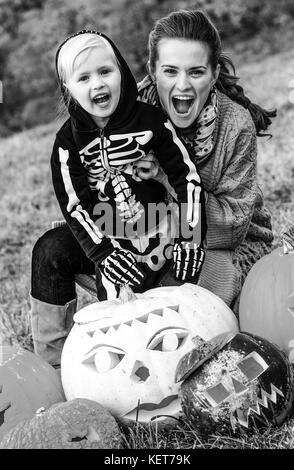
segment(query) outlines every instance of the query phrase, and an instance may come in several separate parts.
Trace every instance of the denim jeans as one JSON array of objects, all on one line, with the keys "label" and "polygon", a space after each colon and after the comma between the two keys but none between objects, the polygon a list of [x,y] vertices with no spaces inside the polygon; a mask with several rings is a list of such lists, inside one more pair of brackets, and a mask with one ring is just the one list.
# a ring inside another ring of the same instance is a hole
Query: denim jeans
[{"label": "denim jeans", "polygon": [[32,256],[31,285],[31,295],[36,299],[55,305],[64,305],[72,300],[76,297],[75,274],[95,274],[95,265],[86,255],[78,242],[67,225],[48,230],[36,243],[33,249]]}]

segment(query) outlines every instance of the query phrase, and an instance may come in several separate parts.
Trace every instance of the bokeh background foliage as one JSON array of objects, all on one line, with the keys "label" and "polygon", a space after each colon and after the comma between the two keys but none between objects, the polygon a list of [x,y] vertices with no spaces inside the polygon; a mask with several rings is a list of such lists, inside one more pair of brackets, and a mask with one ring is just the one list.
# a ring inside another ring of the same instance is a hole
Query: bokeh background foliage
[{"label": "bokeh background foliage", "polygon": [[[148,32],[156,19],[176,9],[199,7],[206,10],[219,27],[225,47],[240,52],[240,45],[250,38],[251,48],[257,51],[261,48],[269,53],[280,49],[283,41],[288,44],[291,40],[291,26],[294,21],[294,4],[293,0],[201,0],[194,2],[187,0],[107,0],[34,0],[0,0],[0,78],[3,83],[3,103],[0,107],[0,135],[5,136],[17,131],[32,127],[38,124],[52,121],[56,115],[58,95],[54,66],[54,57],[57,45],[67,36],[81,29],[88,28],[97,29],[109,34],[119,46],[131,65],[137,79],[141,79],[146,71],[147,45]],[[276,36],[272,32],[278,30],[284,33]],[[245,46],[243,53],[249,52]],[[290,32],[289,39],[285,31]]]}]

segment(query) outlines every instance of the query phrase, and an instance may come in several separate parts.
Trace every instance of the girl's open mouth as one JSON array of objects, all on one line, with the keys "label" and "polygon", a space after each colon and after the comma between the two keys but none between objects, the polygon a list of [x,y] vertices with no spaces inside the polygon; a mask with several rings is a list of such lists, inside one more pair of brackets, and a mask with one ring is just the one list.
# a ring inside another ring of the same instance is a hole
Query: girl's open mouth
[{"label": "girl's open mouth", "polygon": [[192,97],[188,96],[182,96],[178,95],[180,96],[173,96],[172,99],[173,106],[175,110],[176,113],[179,114],[183,115],[184,114],[188,114],[195,101],[196,100]]},{"label": "girl's open mouth", "polygon": [[97,95],[92,99],[95,104],[97,104],[102,105],[108,103],[110,99],[110,95],[108,93],[104,93],[102,94]]}]

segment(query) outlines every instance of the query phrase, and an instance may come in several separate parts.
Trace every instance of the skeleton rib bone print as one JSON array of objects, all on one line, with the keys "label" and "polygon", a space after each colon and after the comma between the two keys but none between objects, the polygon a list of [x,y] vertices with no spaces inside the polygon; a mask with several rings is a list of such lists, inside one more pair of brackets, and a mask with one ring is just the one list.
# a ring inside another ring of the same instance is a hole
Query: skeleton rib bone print
[{"label": "skeleton rib bone print", "polygon": [[111,171],[111,167],[116,167],[128,164],[137,160],[143,157],[145,153],[140,147],[140,145],[145,145],[151,140],[153,135],[152,131],[143,131],[134,133],[110,135],[109,138],[103,137],[97,137],[79,152],[82,161],[86,168],[93,165],[93,159],[95,159],[95,163],[100,165],[109,171]]}]

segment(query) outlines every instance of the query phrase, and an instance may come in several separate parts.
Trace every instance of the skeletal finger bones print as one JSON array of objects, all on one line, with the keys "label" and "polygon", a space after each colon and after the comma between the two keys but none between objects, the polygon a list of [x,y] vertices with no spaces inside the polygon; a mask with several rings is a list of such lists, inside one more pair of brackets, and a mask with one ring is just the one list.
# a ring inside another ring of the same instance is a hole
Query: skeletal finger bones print
[{"label": "skeletal finger bones print", "polygon": [[126,250],[120,249],[115,249],[112,253],[105,258],[100,265],[100,269],[107,279],[114,284],[122,285],[120,284],[140,285],[143,280],[145,276],[144,274],[138,266],[134,257],[131,253]]},{"label": "skeletal finger bones print", "polygon": [[175,243],[173,251],[173,270],[175,279],[181,281],[197,280],[199,276],[202,265],[203,265],[205,253],[203,249],[199,247],[196,243],[190,242],[179,241]]}]

